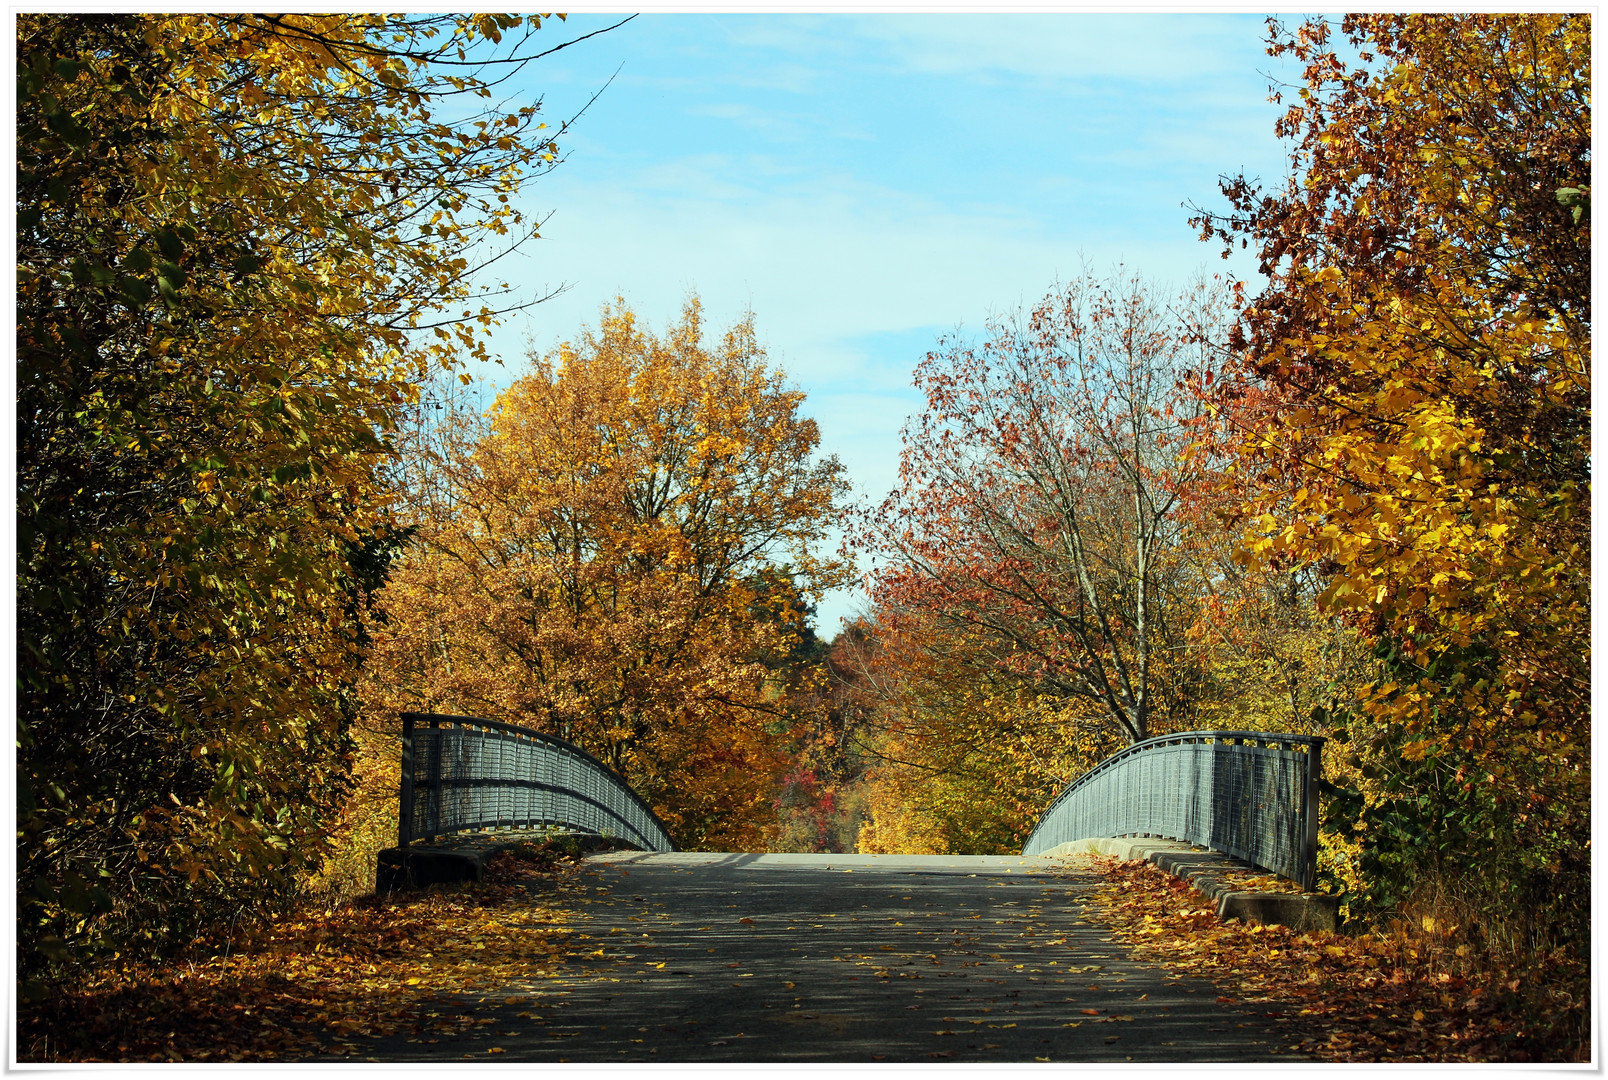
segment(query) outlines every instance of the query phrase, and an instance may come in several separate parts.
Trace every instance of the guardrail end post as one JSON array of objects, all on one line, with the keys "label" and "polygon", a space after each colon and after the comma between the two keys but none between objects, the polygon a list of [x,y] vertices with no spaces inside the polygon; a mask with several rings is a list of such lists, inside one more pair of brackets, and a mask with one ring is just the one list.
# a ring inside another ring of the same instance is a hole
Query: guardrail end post
[{"label": "guardrail end post", "polygon": [[1305,797],[1305,860],[1303,888],[1310,892],[1316,887],[1316,859],[1319,837],[1320,799],[1320,782],[1322,774],[1322,751],[1324,740],[1320,737],[1309,744],[1307,778]]},{"label": "guardrail end post", "polygon": [[412,841],[412,822],[414,806],[414,733],[415,713],[405,712],[401,714],[402,730],[399,802],[398,847],[404,854]]},{"label": "guardrail end post", "polygon": [[433,840],[443,830],[441,825],[445,799],[442,783],[442,766],[443,744],[440,715],[430,714],[428,721],[432,734],[428,776],[428,795],[426,819],[426,839]]}]

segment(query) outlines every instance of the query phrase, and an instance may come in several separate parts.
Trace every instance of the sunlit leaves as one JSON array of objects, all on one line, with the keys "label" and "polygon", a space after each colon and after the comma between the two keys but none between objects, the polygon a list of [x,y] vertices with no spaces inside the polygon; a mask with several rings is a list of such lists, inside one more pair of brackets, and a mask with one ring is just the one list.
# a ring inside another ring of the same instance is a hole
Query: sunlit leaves
[{"label": "sunlit leaves", "polygon": [[[37,967],[36,940],[51,951],[111,940],[144,950],[287,889],[320,858],[329,809],[342,797],[351,684],[363,646],[363,597],[379,585],[393,540],[384,475],[388,433],[423,372],[479,350],[480,325],[459,315],[470,296],[479,238],[519,223],[501,198],[541,164],[533,109],[497,114],[506,146],[481,137],[475,111],[438,105],[444,89],[477,91],[501,67],[473,26],[433,16],[26,15],[18,20],[18,599],[21,924],[24,967]],[[463,46],[492,68],[458,67],[448,88],[431,61]],[[431,241],[420,243],[410,224],[430,206],[444,210]]]},{"label": "sunlit leaves", "polygon": [[32,1061],[163,1061],[216,1062],[298,1060],[321,1054],[351,1054],[362,1038],[409,1033],[420,1043],[477,1029],[460,995],[493,992],[507,1005],[525,1004],[529,997],[507,994],[510,984],[526,983],[561,964],[575,945],[561,910],[532,900],[529,884],[560,884],[575,868],[550,848],[498,855],[488,866],[488,884],[329,907],[308,903],[198,944],[180,962],[110,964],[52,999],[21,1010],[19,1058]]},{"label": "sunlit leaves", "polygon": [[986,648],[935,623],[905,617],[894,626],[879,625],[859,651],[861,692],[874,702],[874,711],[858,737],[872,763],[864,786],[865,820],[858,839],[861,852],[908,853],[1017,854],[1047,805],[1067,782],[1125,743],[1096,707],[1049,692],[1039,692],[991,666]]},{"label": "sunlit leaves", "polygon": [[1589,17],[1573,15],[1355,16],[1343,21],[1344,50],[1321,19],[1272,33],[1272,50],[1304,64],[1304,85],[1279,127],[1293,141],[1291,175],[1270,195],[1239,179],[1224,186],[1237,211],[1224,221],[1202,215],[1206,232],[1254,241],[1273,284],[1244,310],[1245,377],[1220,386],[1222,411],[1239,430],[1237,470],[1251,488],[1243,560],[1250,568],[1313,566],[1325,576],[1319,606],[1348,619],[1375,647],[1390,676],[1341,701],[1353,763],[1366,768],[1356,821],[1375,882],[1394,902],[1420,872],[1457,875],[1489,918],[1583,943],[1589,665],[1590,220],[1572,211],[1590,203]]},{"label": "sunlit leaves", "polygon": [[657,810],[681,845],[719,845],[738,850],[759,845],[779,774],[781,738],[792,722],[769,686],[773,666],[796,645],[808,603],[845,577],[844,565],[812,554],[844,488],[835,459],[813,460],[819,433],[800,411],[803,396],[766,362],[747,321],[708,343],[695,300],[662,338],[650,334],[622,303],[605,311],[600,326],[531,365],[483,417],[455,412],[420,461],[418,551],[401,567],[384,603],[389,624],[375,636],[384,662],[374,669],[372,700],[377,708],[433,708],[520,722],[576,741],[620,771]]},{"label": "sunlit leaves", "polygon": [[1101,860],[1107,883],[1093,898],[1119,938],[1173,973],[1208,977],[1225,992],[1219,1003],[1237,1000],[1287,1024],[1292,1048],[1326,1061],[1583,1061],[1588,1030],[1586,965],[1576,958],[1555,957],[1548,980],[1535,981],[1532,967],[1509,971],[1471,948],[1457,930],[1429,919],[1416,925],[1397,924],[1383,933],[1351,936],[1219,920],[1211,903],[1186,883],[1147,863]]},{"label": "sunlit leaves", "polygon": [[1041,692],[1079,702],[1130,742],[1145,738],[1188,704],[1174,670],[1183,658],[1178,646],[1191,619],[1180,542],[1188,527],[1182,507],[1208,466],[1183,454],[1200,404],[1180,386],[1187,371],[1210,369],[1227,293],[1204,281],[1172,298],[1135,276],[1102,280],[1087,272],[1050,292],[1027,316],[994,321],[980,345],[946,339],[916,370],[928,406],[904,430],[899,489],[863,520],[856,540],[885,559],[872,578],[875,598],[888,618],[933,621],[946,635],[964,639],[976,660]]}]

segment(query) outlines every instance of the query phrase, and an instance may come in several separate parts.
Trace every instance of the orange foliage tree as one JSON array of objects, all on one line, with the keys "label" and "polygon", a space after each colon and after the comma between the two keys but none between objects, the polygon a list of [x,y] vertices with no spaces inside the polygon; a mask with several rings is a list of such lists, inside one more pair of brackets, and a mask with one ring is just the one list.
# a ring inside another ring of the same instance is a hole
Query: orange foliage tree
[{"label": "orange foliage tree", "polygon": [[846,486],[835,458],[816,459],[817,426],[799,412],[804,396],[768,365],[748,319],[710,345],[695,299],[662,339],[646,330],[622,301],[604,311],[599,327],[541,358],[480,417],[460,410],[445,423],[427,465],[414,478],[418,507],[413,548],[386,591],[368,691],[371,708],[459,712],[518,723],[574,740],[616,769],[652,804],[680,844],[740,850],[762,845],[784,759],[780,747],[792,723],[773,666],[796,645],[805,605],[845,579],[845,564],[813,555]]},{"label": "orange foliage tree", "polygon": [[856,670],[859,695],[871,705],[859,736],[870,763],[863,786],[865,821],[859,832],[859,850],[866,852],[994,854],[1018,853],[1046,806],[1066,783],[1127,742],[1095,703],[1038,688],[991,662],[988,652],[964,637],[950,636],[936,620],[917,621],[907,616],[864,627],[850,661]]},{"label": "orange foliage tree", "polygon": [[1200,402],[1180,386],[1186,371],[1211,366],[1210,333],[1222,317],[1225,295],[1202,284],[1168,304],[1138,277],[1104,283],[1088,274],[1050,293],[1024,321],[997,321],[980,347],[947,340],[917,368],[916,383],[927,395],[927,409],[904,431],[900,489],[859,522],[858,542],[885,560],[873,574],[873,593],[886,619],[920,621],[936,649],[958,644],[968,663],[983,665],[1041,694],[1084,703],[1132,743],[1187,720],[1190,703],[1184,635],[1192,619],[1190,568],[1181,551],[1186,493],[1200,483],[1209,463],[1183,455]]}]

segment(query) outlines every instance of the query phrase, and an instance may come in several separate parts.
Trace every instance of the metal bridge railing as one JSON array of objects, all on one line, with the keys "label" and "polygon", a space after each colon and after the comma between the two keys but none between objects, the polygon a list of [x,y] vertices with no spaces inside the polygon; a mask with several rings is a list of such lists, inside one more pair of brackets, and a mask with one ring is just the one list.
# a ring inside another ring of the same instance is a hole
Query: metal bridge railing
[{"label": "metal bridge railing", "polygon": [[434,714],[403,713],[399,832],[399,848],[406,849],[413,841],[478,829],[553,825],[624,840],[648,851],[673,851],[677,848],[655,814],[618,774],[587,752],[564,740],[514,725],[479,718]]},{"label": "metal bridge railing", "polygon": [[1223,852],[1313,888],[1315,883],[1322,737],[1234,731],[1201,731],[1162,736],[1137,743],[1111,756],[1067,786],[1045,812],[1023,849],[1023,855],[1039,854],[1066,842],[1099,837],[1148,836],[1180,840]]}]

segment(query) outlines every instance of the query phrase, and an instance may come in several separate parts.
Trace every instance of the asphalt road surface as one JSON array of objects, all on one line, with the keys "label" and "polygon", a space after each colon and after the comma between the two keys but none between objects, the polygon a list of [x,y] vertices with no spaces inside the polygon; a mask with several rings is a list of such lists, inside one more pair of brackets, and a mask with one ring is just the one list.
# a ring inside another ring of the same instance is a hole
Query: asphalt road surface
[{"label": "asphalt road surface", "polygon": [[741,854],[615,852],[591,857],[563,897],[579,948],[559,973],[462,1004],[480,1019],[473,1033],[424,1043],[418,1035],[371,1040],[358,1055],[384,1061],[706,1061],[1071,1062],[1302,1061],[1268,1006],[1224,1004],[1212,983],[1136,961],[1100,924],[1086,898],[1100,879],[1075,858]]}]

